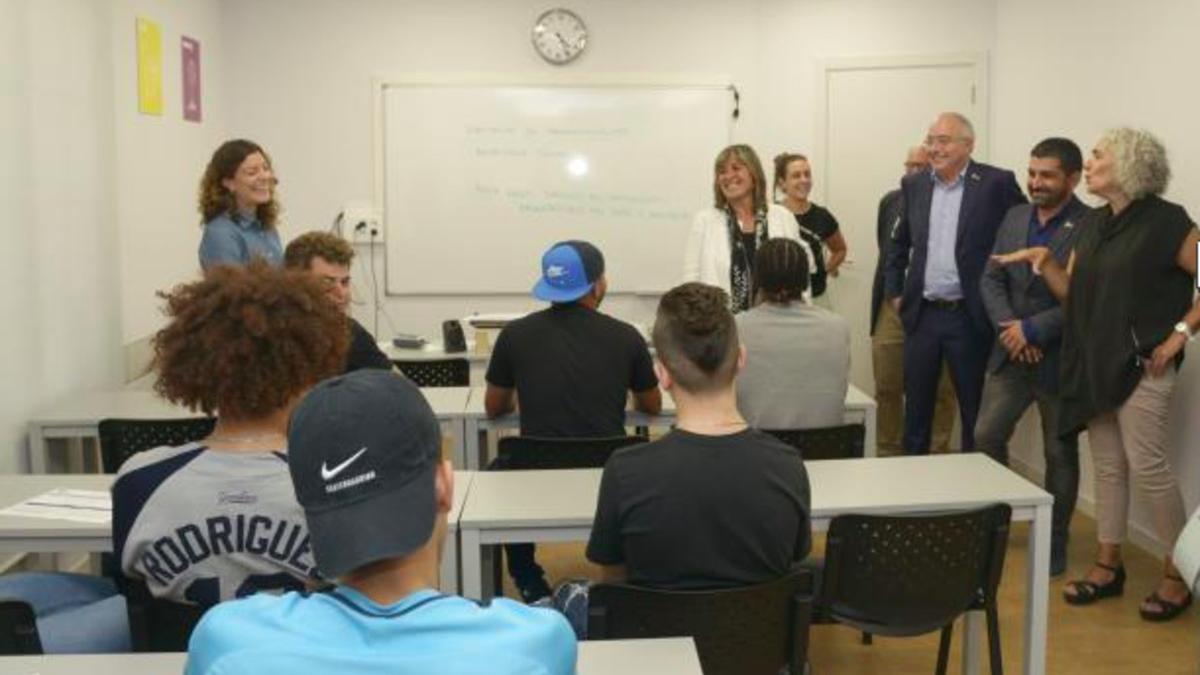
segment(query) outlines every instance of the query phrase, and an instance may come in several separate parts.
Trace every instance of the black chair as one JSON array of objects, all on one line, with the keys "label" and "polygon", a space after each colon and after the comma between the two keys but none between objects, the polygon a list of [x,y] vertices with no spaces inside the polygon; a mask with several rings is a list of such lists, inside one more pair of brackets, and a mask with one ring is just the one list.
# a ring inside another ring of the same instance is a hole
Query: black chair
[{"label": "black chair", "polygon": [[824,576],[816,605],[816,617],[821,622],[833,620],[872,634],[902,637],[919,635],[941,630],[936,674],[945,675],[954,620],[968,610],[984,610],[987,620],[991,674],[1002,675],[1002,667],[996,597],[1007,547],[1011,507],[1004,503],[969,511],[927,516],[886,516],[846,515],[833,518],[827,536]]},{"label": "black chair", "polygon": [[126,580],[121,589],[125,596],[133,652],[180,652],[187,651],[191,634],[208,608],[200,605],[187,604],[153,597],[143,582]]},{"label": "black chair", "polygon": [[774,436],[785,443],[800,450],[803,460],[846,459],[864,457],[865,437],[865,426],[861,424],[847,424],[838,426],[811,429],[789,430],[774,430],[764,429],[763,431]]},{"label": "black chair", "polygon": [[501,470],[529,470],[591,468],[602,468],[615,451],[624,447],[647,442],[647,437],[634,435],[594,438],[549,438],[514,436],[500,438],[498,444],[498,458],[489,469]]},{"label": "black chair", "polygon": [[128,458],[139,452],[159,446],[176,446],[201,439],[212,433],[216,419],[211,417],[151,420],[137,419],[105,419],[100,421],[98,427],[102,465],[105,473],[115,473]]},{"label": "black chair", "polygon": [[30,604],[16,600],[0,600],[0,656],[31,655],[39,655],[43,653],[36,625],[36,619]]},{"label": "black chair", "polygon": [[400,370],[402,374],[419,387],[461,387],[470,386],[470,364],[467,358],[448,358],[435,360],[392,360],[393,364]]},{"label": "black chair", "polygon": [[795,675],[804,673],[812,608],[812,576],[810,570],[800,569],[778,580],[748,587],[703,591],[665,591],[620,584],[596,584],[589,591],[588,638],[597,640],[689,636],[695,640],[702,671],[707,675],[777,675],[786,664]]}]

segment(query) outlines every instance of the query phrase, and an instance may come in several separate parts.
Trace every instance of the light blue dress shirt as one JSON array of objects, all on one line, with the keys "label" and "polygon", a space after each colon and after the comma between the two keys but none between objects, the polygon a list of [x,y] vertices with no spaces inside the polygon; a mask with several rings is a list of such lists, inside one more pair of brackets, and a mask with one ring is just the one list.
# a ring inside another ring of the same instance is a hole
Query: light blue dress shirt
[{"label": "light blue dress shirt", "polygon": [[220,264],[246,264],[256,257],[264,258],[272,266],[280,267],[283,263],[283,251],[279,235],[275,228],[266,228],[257,219],[241,214],[220,214],[204,225],[202,238],[199,249],[199,262],[204,269]]},{"label": "light blue dress shirt", "polygon": [[962,300],[963,294],[955,254],[957,231],[964,191],[966,166],[952,182],[945,182],[934,171],[930,172],[933,188],[929,220],[929,235],[923,294],[925,299]]}]

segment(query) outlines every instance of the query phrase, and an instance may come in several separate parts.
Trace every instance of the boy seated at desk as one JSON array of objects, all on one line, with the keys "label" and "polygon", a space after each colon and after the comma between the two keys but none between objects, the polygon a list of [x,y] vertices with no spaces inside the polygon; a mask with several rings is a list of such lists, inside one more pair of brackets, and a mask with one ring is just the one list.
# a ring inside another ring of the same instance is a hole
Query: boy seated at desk
[{"label": "boy seated at desk", "polygon": [[[699,283],[687,283],[670,290],[660,301],[653,330],[657,379],[677,404],[677,425],[671,432],[656,441],[616,451],[603,470],[595,518],[586,551],[587,558],[602,567],[603,580],[673,590],[712,589],[764,583],[787,575],[810,551],[810,484],[799,452],[770,436],[749,427],[736,406],[735,379],[746,358],[725,291]],[[556,592],[553,603],[569,617],[581,638],[586,632],[586,587],[567,583]]]},{"label": "boy seated at desk", "polygon": [[221,605],[208,612],[191,638],[186,675],[239,675],[271,670],[297,675],[336,673],[542,674],[565,675],[575,672],[576,642],[567,623],[559,613],[500,598],[486,605],[435,591],[453,497],[454,475],[449,462],[440,459],[440,429],[428,404],[416,387],[398,374],[366,369],[320,383],[297,407],[289,430],[290,468],[297,498],[304,507],[317,565],[338,584],[326,593],[289,593],[281,597],[261,595]]},{"label": "boy seated at desk", "polygon": [[261,591],[301,588],[316,575],[305,522],[288,474],[286,427],[290,410],[304,392],[321,379],[341,371],[349,335],[344,314],[325,299],[322,284],[308,274],[275,270],[261,261],[245,266],[217,266],[202,281],[180,286],[165,296],[168,323],[154,338],[157,392],[171,402],[220,416],[210,437],[176,447],[161,447],[134,454],[121,467],[113,485],[112,535],[115,557],[121,571],[115,584],[108,578],[80,575],[30,573],[0,577],[0,597],[16,597],[32,604],[45,653],[86,653],[128,651],[130,640],[124,598],[116,591],[141,594],[141,584],[154,597],[203,606]]}]

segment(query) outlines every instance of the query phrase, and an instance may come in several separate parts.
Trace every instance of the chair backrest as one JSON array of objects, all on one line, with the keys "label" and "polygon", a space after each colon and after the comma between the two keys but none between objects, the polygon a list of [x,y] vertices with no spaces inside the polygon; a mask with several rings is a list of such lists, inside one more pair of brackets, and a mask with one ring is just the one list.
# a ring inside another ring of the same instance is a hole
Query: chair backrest
[{"label": "chair backrest", "polygon": [[38,655],[43,653],[36,625],[34,612],[28,603],[16,600],[0,600],[0,656],[29,655]]},{"label": "chair backrest", "polygon": [[100,421],[98,427],[103,468],[106,473],[116,473],[122,464],[131,456],[139,452],[159,446],[176,446],[201,439],[211,434],[217,419],[209,417],[152,420],[136,419],[105,419]]},{"label": "chair backrest", "polygon": [[793,429],[773,430],[764,429],[763,431],[800,450],[802,458],[806,460],[864,458],[865,434],[865,426],[861,424],[847,424],[831,427],[791,430]]},{"label": "chair backrest", "polygon": [[467,358],[449,358],[434,360],[392,360],[403,375],[419,387],[461,387],[470,386],[470,365]]},{"label": "chair backrest", "polygon": [[594,468],[603,467],[614,452],[621,448],[647,442],[648,438],[634,435],[597,438],[548,438],[513,436],[501,438],[498,443],[498,461],[494,463],[492,468],[503,470]]},{"label": "chair backrest", "polygon": [[143,582],[127,580],[121,591],[125,594],[132,647],[134,652],[174,652],[187,651],[191,634],[208,608],[200,605],[188,604],[153,597]]},{"label": "chair backrest", "polygon": [[923,634],[941,628],[971,607],[994,606],[1007,546],[1011,507],[1004,503],[963,512],[916,516],[843,515],[833,518],[827,536],[825,568],[817,614],[823,620],[833,619],[871,633],[902,636]]},{"label": "chair backrest", "polygon": [[588,639],[622,639],[689,636],[694,638],[703,672],[707,675],[777,675],[785,665],[790,665],[792,673],[802,674],[807,656],[808,633],[812,608],[812,576],[809,570],[799,569],[780,579],[755,586],[705,591],[666,591],[621,584],[598,584],[591,587],[589,594]]}]

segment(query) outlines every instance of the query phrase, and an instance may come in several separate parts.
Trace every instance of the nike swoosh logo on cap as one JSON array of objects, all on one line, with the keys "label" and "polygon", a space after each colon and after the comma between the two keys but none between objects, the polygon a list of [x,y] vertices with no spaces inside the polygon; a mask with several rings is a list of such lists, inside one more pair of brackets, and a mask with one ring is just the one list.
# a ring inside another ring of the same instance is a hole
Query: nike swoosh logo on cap
[{"label": "nike swoosh logo on cap", "polygon": [[364,446],[356,453],[331,469],[327,468],[326,464],[323,460],[320,470],[321,476],[323,480],[328,481],[334,478],[347,468],[366,452],[368,448]]}]

